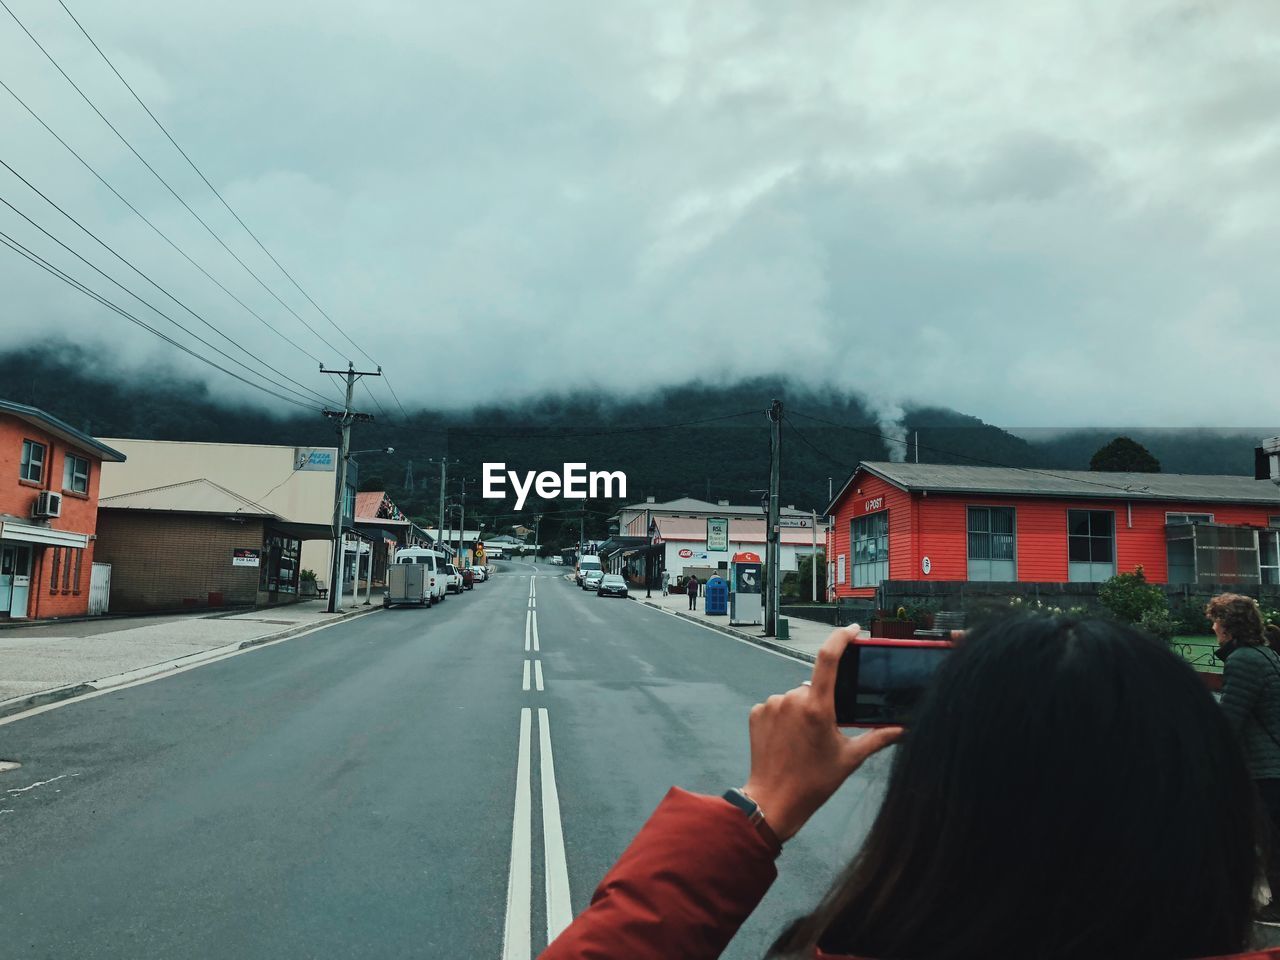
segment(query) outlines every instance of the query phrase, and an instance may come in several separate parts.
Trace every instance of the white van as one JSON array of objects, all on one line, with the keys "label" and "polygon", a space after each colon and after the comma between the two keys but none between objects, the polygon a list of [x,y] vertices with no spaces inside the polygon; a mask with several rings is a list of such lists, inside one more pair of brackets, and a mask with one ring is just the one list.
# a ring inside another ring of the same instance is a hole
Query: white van
[{"label": "white van", "polygon": [[586,575],[593,573],[603,573],[601,563],[598,556],[582,556],[578,561],[575,573],[575,579],[577,584],[585,589],[584,582]]},{"label": "white van", "polygon": [[395,564],[425,564],[430,570],[427,580],[427,587],[432,602],[437,602],[446,596],[447,578],[445,571],[446,559],[443,553],[429,548],[412,547],[399,550],[395,557]]}]

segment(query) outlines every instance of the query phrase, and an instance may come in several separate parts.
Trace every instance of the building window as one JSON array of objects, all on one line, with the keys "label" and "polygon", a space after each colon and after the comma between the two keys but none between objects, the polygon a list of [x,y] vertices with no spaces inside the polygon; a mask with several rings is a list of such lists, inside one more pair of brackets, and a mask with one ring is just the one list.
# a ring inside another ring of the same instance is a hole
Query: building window
[{"label": "building window", "polygon": [[1259,531],[1259,557],[1260,579],[1262,584],[1280,584],[1280,529],[1272,529]]},{"label": "building window", "polygon": [[853,519],[851,527],[852,587],[876,587],[889,576],[888,537],[888,510]]},{"label": "building window", "polygon": [[1214,523],[1214,514],[1182,513],[1166,513],[1166,525]]},{"label": "building window", "polygon": [[81,594],[81,581],[83,549],[75,549],[74,554],[73,593],[77,595]]},{"label": "building window", "polygon": [[1015,511],[1013,507],[968,507],[968,579],[972,581],[991,581],[1012,582],[1017,580],[1016,560]]},{"label": "building window", "polygon": [[55,594],[58,589],[63,548],[55,547],[50,549],[51,559],[50,592]]},{"label": "building window", "polygon": [[1110,511],[1086,510],[1068,510],[1068,544],[1069,580],[1073,582],[1102,582],[1115,575],[1114,513]]},{"label": "building window", "polygon": [[62,589],[63,593],[69,593],[71,589],[72,562],[74,553],[80,552],[71,548],[65,548],[63,564]]},{"label": "building window", "polygon": [[343,506],[342,511],[344,521],[353,521],[356,498],[356,488],[349,484],[344,488]]},{"label": "building window", "polygon": [[20,468],[20,480],[38,483],[43,482],[43,469],[46,452],[45,446],[30,440],[23,439]]},{"label": "building window", "polygon": [[68,453],[64,459],[64,469],[63,490],[86,495],[89,489],[89,472],[90,466],[88,460]]}]

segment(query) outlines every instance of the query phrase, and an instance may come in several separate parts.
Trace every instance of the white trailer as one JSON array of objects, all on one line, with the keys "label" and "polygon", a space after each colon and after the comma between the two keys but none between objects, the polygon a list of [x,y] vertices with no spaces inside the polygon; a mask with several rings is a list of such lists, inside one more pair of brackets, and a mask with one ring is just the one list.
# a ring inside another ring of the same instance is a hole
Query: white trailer
[{"label": "white trailer", "polygon": [[432,572],[427,565],[410,562],[392,563],[388,569],[388,584],[383,603],[385,607],[410,604],[429,607],[432,603]]}]

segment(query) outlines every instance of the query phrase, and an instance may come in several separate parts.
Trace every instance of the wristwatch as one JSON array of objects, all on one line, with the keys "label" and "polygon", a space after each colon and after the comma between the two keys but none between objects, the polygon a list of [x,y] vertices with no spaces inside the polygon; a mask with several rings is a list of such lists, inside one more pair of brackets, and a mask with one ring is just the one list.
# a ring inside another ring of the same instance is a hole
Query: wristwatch
[{"label": "wristwatch", "polygon": [[723,794],[723,798],[743,812],[750,822],[767,842],[781,849],[781,842],[776,835],[765,818],[765,814],[760,805],[740,788],[733,788],[728,790]]}]

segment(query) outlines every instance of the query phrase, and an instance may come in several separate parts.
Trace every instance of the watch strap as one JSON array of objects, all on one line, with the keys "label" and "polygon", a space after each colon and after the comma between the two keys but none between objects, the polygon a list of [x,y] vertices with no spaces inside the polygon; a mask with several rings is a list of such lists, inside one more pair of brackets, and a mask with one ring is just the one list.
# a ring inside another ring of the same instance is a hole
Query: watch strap
[{"label": "watch strap", "polygon": [[781,849],[781,842],[767,821],[764,811],[756,801],[739,788],[733,788],[728,790],[722,795],[724,799],[740,810],[766,841],[776,849]]}]

